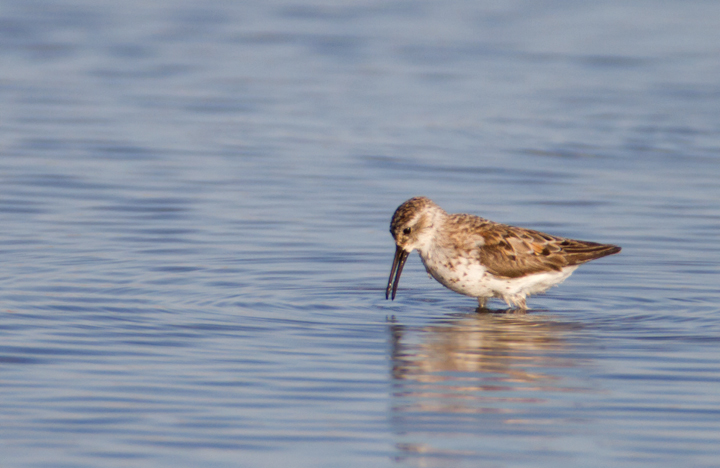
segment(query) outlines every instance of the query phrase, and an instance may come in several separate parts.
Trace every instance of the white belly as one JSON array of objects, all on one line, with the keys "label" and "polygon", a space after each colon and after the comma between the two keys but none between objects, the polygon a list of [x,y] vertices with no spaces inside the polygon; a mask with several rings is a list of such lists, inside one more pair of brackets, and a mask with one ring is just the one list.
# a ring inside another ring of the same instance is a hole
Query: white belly
[{"label": "white belly", "polygon": [[496,277],[486,271],[486,268],[479,263],[462,258],[451,259],[437,254],[427,257],[420,255],[426,269],[431,276],[446,287],[458,293],[473,297],[484,298],[494,297],[506,300],[513,298],[524,298],[530,295],[541,293],[553,286],[562,282],[577,269],[578,265],[566,267],[559,271],[554,271],[532,274],[517,278],[508,278]]}]

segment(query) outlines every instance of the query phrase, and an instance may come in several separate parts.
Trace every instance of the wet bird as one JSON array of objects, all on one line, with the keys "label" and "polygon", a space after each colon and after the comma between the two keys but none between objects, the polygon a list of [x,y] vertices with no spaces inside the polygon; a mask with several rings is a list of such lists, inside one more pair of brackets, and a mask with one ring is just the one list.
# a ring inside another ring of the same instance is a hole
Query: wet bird
[{"label": "wet bird", "polygon": [[484,308],[489,298],[501,298],[511,307],[526,309],[526,297],[543,292],[565,280],[583,263],[620,252],[619,246],[558,237],[537,231],[494,222],[470,214],[448,214],[427,197],[416,197],[408,200],[398,207],[392,218],[390,231],[396,243],[396,251],[386,291],[386,299],[395,297],[403,267],[410,253],[417,249],[428,273],[444,286],[458,293],[477,298],[480,308]]}]

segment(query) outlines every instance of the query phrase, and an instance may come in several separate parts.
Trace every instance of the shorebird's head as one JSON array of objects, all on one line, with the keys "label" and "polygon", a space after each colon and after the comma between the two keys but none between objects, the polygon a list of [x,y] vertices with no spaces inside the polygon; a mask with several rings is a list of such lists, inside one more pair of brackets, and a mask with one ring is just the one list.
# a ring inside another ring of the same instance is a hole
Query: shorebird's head
[{"label": "shorebird's head", "polygon": [[426,197],[415,197],[408,200],[398,207],[393,216],[390,227],[390,231],[396,243],[396,251],[386,291],[386,299],[391,297],[394,301],[402,270],[409,254],[415,249],[421,249],[432,239],[436,218],[439,214],[444,213],[440,207]]}]

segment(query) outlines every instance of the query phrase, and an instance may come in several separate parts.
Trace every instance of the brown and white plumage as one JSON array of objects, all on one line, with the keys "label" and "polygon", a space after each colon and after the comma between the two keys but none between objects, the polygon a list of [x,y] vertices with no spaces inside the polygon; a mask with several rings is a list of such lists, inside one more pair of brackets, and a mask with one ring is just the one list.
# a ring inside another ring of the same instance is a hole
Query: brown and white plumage
[{"label": "brown and white plumage", "polygon": [[396,252],[385,296],[394,299],[404,263],[411,251],[417,249],[428,273],[443,285],[458,293],[478,298],[480,307],[484,307],[490,297],[502,298],[508,305],[526,309],[526,296],[543,292],[566,279],[580,264],[619,252],[622,248],[612,245],[563,238],[536,231],[493,222],[477,216],[465,214],[448,214],[428,198],[415,197],[400,205],[393,215],[390,230],[396,243]]}]

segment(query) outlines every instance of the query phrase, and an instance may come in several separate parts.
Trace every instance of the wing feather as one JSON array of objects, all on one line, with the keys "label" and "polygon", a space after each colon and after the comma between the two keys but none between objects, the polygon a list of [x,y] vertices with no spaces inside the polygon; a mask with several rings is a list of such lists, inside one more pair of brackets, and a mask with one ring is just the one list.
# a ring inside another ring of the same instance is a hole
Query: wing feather
[{"label": "wing feather", "polygon": [[613,245],[571,239],[554,236],[537,231],[496,223],[472,215],[452,215],[456,226],[465,232],[455,238],[468,238],[467,234],[471,232],[483,238],[475,240],[476,254],[489,273],[499,277],[514,278],[530,274],[551,271],[559,271],[564,267],[578,265],[599,258],[619,252],[621,248]]}]

